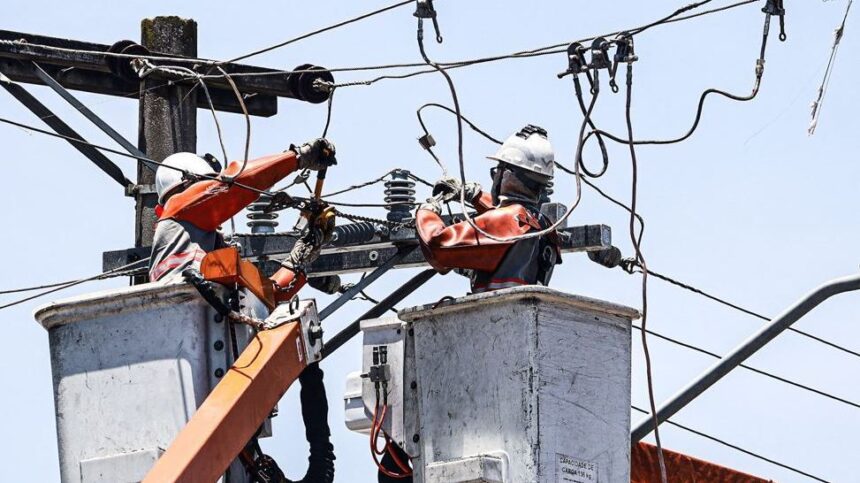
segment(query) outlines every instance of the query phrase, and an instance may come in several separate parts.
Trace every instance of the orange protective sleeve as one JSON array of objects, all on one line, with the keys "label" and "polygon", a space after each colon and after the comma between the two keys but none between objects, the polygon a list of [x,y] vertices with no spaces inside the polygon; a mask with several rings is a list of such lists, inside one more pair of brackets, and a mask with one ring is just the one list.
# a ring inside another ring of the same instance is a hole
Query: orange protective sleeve
[{"label": "orange protective sleeve", "polygon": [[[447,226],[439,215],[432,211],[419,209],[416,216],[416,226],[421,246],[429,263],[438,270],[457,268],[492,271],[497,267],[512,243],[495,241],[479,233],[466,221]],[[525,211],[520,207],[491,210],[472,219],[476,225],[484,231],[499,237],[507,237],[528,232],[531,226],[523,224],[518,221],[519,211]]]},{"label": "orange protective sleeve", "polygon": [[[237,185],[237,183],[261,190],[266,190],[282,179],[295,171],[298,166],[297,156],[293,151],[282,153],[248,161],[246,168],[234,179],[235,183],[231,184],[216,180],[206,180],[197,182],[184,191],[172,197],[167,201],[160,219],[172,219],[189,222],[202,230],[213,231],[259,197],[259,193]],[[232,162],[222,174],[229,176],[237,174],[241,168],[242,162]]]},{"label": "orange protective sleeve", "polygon": [[[683,454],[668,450],[664,448],[663,451],[669,483],[703,482],[716,483],[766,483],[771,481],[718,465]],[[641,442],[632,446],[631,461],[631,483],[648,483],[660,481],[660,471],[656,446]]]},{"label": "orange protective sleeve", "polygon": [[472,202],[472,204],[478,213],[478,214],[482,214],[486,212],[495,208],[493,203],[492,196],[489,192],[481,191]]},{"label": "orange protective sleeve", "polygon": [[[283,267],[270,277],[276,285],[275,290],[275,299],[277,303],[286,302],[290,300],[307,282],[307,276],[303,273],[297,273],[285,267]],[[278,290],[288,287],[293,280],[296,280],[292,288],[287,291],[282,291]]]}]

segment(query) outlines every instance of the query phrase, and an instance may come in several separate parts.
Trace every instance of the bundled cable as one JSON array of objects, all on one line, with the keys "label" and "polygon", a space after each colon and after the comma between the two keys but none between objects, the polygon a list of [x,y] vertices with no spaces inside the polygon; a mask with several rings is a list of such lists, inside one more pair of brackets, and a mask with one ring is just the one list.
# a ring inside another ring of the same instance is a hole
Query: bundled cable
[{"label": "bundled cable", "polygon": [[597,136],[598,140],[603,136],[617,143],[624,144],[647,145],[665,145],[679,143],[691,137],[697,129],[701,120],[706,99],[711,94],[719,95],[740,102],[746,102],[755,99],[760,89],[765,65],[765,55],[771,20],[771,14],[766,13],[765,18],[759,56],[756,61],[754,85],[750,94],[745,96],[737,95],[715,88],[709,88],[702,93],[699,99],[695,116],[691,127],[682,135],[676,138],[647,140],[629,140],[600,129],[591,130],[585,138],[586,142],[593,136]]}]

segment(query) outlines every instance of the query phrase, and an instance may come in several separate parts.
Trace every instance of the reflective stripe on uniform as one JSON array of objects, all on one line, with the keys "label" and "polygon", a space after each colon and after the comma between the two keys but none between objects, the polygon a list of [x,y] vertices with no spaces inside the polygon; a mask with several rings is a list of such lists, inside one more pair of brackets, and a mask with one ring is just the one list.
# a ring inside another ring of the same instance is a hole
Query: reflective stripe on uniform
[{"label": "reflective stripe on uniform", "polygon": [[195,250],[173,254],[167,257],[151,268],[149,276],[151,281],[156,281],[167,272],[177,267],[201,262],[207,253],[198,248],[193,249]]},{"label": "reflective stripe on uniform", "polygon": [[529,284],[528,282],[520,278],[492,278],[487,284],[475,284],[472,291],[474,293],[479,293],[487,291],[496,290]]}]

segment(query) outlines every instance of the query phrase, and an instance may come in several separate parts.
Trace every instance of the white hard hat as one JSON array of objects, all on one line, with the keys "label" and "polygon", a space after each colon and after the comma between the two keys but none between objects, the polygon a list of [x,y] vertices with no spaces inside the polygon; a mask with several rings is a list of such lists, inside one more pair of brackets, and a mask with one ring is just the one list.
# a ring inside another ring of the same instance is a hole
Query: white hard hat
[{"label": "white hard hat", "polygon": [[156,190],[158,195],[158,203],[163,205],[167,198],[181,188],[188,178],[183,176],[185,172],[197,175],[213,175],[217,174],[207,161],[193,153],[182,152],[168,156],[157,169],[155,179]]},{"label": "white hard hat", "polygon": [[495,154],[486,158],[509,164],[538,175],[540,180],[547,181],[554,176],[554,151],[547,137],[547,132],[542,128],[532,125],[527,125],[517,133],[508,137]]}]

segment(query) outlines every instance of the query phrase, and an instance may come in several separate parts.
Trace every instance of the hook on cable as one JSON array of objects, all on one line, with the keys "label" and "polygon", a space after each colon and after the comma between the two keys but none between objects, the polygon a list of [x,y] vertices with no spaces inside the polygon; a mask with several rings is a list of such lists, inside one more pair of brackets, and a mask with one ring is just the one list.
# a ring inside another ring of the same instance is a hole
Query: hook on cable
[{"label": "hook on cable", "polygon": [[784,42],[788,39],[785,30],[785,15],[784,0],[767,0],[766,6],[762,8],[762,12],[763,12],[770,16],[779,16],[780,26],[780,33],[779,37],[780,41]]},{"label": "hook on cable", "polygon": [[441,44],[443,41],[437,19],[437,13],[433,5],[433,0],[416,0],[416,10],[414,14],[421,22],[424,19],[431,19],[433,24],[434,30],[436,34],[436,41]]}]

